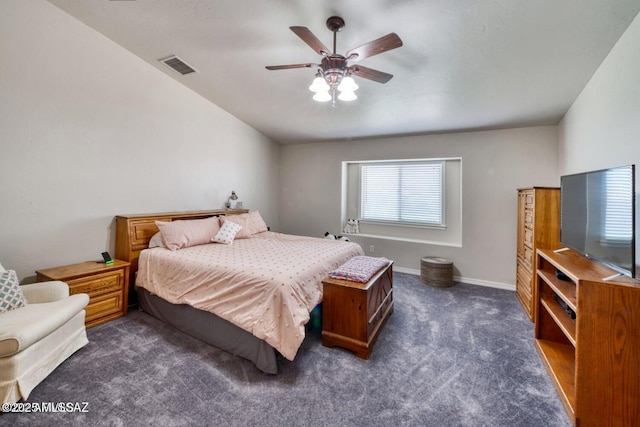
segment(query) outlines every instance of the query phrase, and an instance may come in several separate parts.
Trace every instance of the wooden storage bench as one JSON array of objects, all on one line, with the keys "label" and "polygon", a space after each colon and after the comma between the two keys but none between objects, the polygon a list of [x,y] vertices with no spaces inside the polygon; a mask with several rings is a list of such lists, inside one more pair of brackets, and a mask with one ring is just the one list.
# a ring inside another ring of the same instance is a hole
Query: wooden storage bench
[{"label": "wooden storage bench", "polygon": [[392,278],[392,262],[387,266],[382,268],[366,283],[329,278],[323,280],[323,318],[322,345],[329,347],[339,346],[351,350],[360,358],[368,359],[374,344],[384,324],[393,311]]}]

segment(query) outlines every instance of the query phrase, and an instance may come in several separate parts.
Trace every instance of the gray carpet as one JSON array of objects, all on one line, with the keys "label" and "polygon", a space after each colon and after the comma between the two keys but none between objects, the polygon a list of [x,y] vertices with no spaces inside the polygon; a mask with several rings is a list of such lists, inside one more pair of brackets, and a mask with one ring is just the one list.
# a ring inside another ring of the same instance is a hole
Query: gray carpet
[{"label": "gray carpet", "polygon": [[533,325],[528,321],[513,292],[461,284],[448,288],[434,288],[422,284],[417,276],[394,273],[395,311],[385,326],[368,362],[357,358],[347,350],[324,348],[317,330],[309,333],[294,362],[281,359],[279,375],[262,374],[250,363],[187,336],[143,313],[133,310],[126,317],[88,330],[90,344],[73,355],[31,393],[29,402],[88,402],[87,413],[0,414],[0,424],[29,425],[120,425],[333,426],[571,426],[569,419],[533,346]]}]

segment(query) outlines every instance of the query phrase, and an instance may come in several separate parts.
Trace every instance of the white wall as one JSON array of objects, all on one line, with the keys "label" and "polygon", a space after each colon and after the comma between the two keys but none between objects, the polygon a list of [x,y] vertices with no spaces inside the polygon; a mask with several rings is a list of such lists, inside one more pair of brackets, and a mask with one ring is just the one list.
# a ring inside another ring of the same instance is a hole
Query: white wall
[{"label": "white wall", "polygon": [[638,15],[614,47],[566,114],[559,127],[559,169],[561,174],[573,173],[633,163],[640,164],[640,15]]},{"label": "white wall", "polygon": [[458,248],[360,237],[352,238],[368,250],[370,245],[376,246],[374,256],[384,256],[394,260],[396,269],[419,271],[421,256],[443,256],[454,260],[454,274],[468,282],[513,288],[515,280],[517,188],[532,186],[555,186],[559,184],[557,166],[557,127],[551,126],[505,130],[373,139],[357,141],[286,145],[281,147],[281,201],[280,218],[281,230],[288,233],[322,236],[326,231],[341,234],[341,161],[393,159],[462,157],[462,247]]},{"label": "white wall", "polygon": [[260,209],[267,223],[277,228],[278,210],[277,206],[279,146],[269,139],[44,0],[3,0],[0,4],[0,201],[0,262],[7,268],[16,269],[21,279],[32,277],[36,269],[100,258],[101,251],[114,250],[115,239],[114,215],[123,214],[222,208],[230,191],[235,189],[247,208]]},{"label": "white wall", "polygon": [[[636,193],[640,187],[639,183],[640,169],[640,16],[638,14],[614,47],[566,114],[559,126],[559,174],[568,174],[629,164],[636,164]],[[640,224],[640,217],[636,203],[636,224]],[[640,254],[640,245],[636,245],[636,254]]]}]

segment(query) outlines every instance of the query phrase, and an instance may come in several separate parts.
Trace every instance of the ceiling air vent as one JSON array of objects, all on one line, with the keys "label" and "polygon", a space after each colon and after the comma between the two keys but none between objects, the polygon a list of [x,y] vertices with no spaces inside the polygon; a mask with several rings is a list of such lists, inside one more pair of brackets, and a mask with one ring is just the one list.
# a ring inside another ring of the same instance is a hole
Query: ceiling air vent
[{"label": "ceiling air vent", "polygon": [[160,61],[175,71],[183,75],[189,74],[197,71],[192,67],[187,64],[179,58],[175,56],[171,56],[166,58],[160,60]]}]

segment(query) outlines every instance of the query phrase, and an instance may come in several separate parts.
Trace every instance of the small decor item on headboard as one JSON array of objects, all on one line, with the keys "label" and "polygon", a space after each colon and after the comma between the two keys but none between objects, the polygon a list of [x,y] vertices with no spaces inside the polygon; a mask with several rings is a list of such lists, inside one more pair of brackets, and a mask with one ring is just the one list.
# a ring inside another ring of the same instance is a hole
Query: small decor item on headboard
[{"label": "small decor item on headboard", "polygon": [[226,205],[226,208],[229,209],[236,209],[236,208],[238,197],[235,191],[232,191],[228,198]]}]

